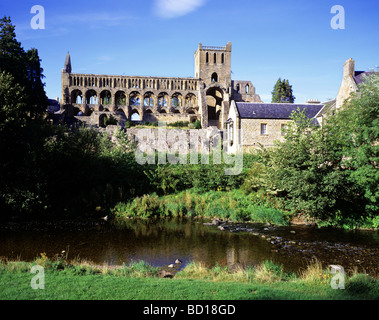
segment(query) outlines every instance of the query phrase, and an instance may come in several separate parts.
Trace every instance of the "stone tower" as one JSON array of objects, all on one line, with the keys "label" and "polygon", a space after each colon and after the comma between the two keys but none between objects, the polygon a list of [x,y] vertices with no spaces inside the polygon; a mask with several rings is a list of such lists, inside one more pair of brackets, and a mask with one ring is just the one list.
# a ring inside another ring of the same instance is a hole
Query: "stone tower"
[{"label": "stone tower", "polygon": [[207,87],[213,85],[217,83],[224,88],[229,88],[231,85],[231,57],[232,45],[229,41],[225,47],[217,47],[203,46],[200,42],[198,49],[195,53],[195,77],[200,79],[204,82]]},{"label": "stone tower", "polygon": [[222,127],[222,122],[227,120],[225,118],[228,113],[229,109],[232,82],[231,79],[231,59],[232,45],[230,41],[225,47],[204,46],[200,43],[195,55],[195,77],[204,83],[203,89],[204,95],[202,98],[203,103],[201,112],[203,125],[208,126],[216,126],[220,128]]},{"label": "stone tower", "polygon": [[62,104],[67,104],[71,103],[70,98],[69,92],[70,82],[70,75],[72,71],[71,60],[70,55],[71,54],[67,53],[65,61],[64,67],[62,70],[61,81],[62,79]]}]

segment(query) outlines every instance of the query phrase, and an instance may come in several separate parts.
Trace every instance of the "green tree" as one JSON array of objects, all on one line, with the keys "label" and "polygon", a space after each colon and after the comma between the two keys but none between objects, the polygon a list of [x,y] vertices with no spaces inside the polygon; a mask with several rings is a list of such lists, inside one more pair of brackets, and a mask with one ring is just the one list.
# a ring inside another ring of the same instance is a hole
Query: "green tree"
[{"label": "green tree", "polygon": [[9,129],[10,125],[14,125],[19,126],[24,119],[25,119],[25,115],[27,103],[27,97],[24,88],[17,83],[15,81],[14,77],[8,73],[3,70],[0,74],[0,133],[4,132],[4,130]]},{"label": "green tree", "polygon": [[29,95],[29,99],[30,113],[32,117],[36,117],[42,115],[46,111],[47,105],[47,97],[44,88],[45,84],[41,81],[44,77],[43,73],[43,69],[41,66],[41,60],[39,57],[37,49],[32,48],[26,52],[25,58],[27,71],[28,73],[27,90]]},{"label": "green tree", "polygon": [[300,111],[292,115],[293,121],[286,132],[285,141],[278,144],[276,149],[270,152],[268,176],[270,181],[278,190],[288,208],[305,213],[317,220],[340,225],[361,226],[371,219],[376,219],[379,208],[378,202],[379,196],[378,148],[379,130],[378,118],[379,110],[379,74],[369,77],[359,88],[359,92],[339,110],[325,119],[322,127],[317,126]]},{"label": "green tree", "polygon": [[17,83],[21,85],[25,85],[27,77],[27,71],[25,67],[25,50],[21,47],[21,43],[17,41],[16,37],[15,28],[11,23],[10,18],[5,17],[0,20],[0,71],[5,71],[12,75]]},{"label": "green tree", "polygon": [[295,99],[293,95],[293,93],[292,86],[290,85],[288,80],[279,78],[276,83],[272,92],[272,103],[294,103]]},{"label": "green tree", "polygon": [[30,118],[34,118],[40,116],[45,112],[47,105],[47,98],[42,80],[44,78],[43,71],[40,64],[40,58],[39,58],[37,49],[31,49],[25,52],[20,43],[16,40],[15,28],[12,24],[10,18],[5,17],[0,20],[0,72],[5,71],[13,77],[15,83],[24,88],[27,99],[27,113],[24,115]]},{"label": "green tree", "polygon": [[359,91],[333,116],[328,118],[324,128],[329,132],[329,135],[334,137],[334,143],[339,145],[339,151],[342,156],[340,165],[349,170],[349,181],[357,187],[365,203],[365,210],[367,213],[374,214],[379,211],[379,171],[378,169],[379,157],[379,72],[366,77],[364,82],[359,87]]}]

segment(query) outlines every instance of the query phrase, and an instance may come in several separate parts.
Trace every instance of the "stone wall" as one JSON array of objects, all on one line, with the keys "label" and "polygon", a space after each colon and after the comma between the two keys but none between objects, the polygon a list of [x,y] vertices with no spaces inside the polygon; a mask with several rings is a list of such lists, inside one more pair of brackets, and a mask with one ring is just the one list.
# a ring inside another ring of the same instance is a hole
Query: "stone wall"
[{"label": "stone wall", "polygon": [[185,153],[194,152],[205,153],[209,152],[221,143],[222,131],[212,128],[196,130],[194,129],[176,129],[148,128],[144,129],[138,128],[125,129],[129,140],[137,143],[144,149],[150,150],[154,149],[160,152],[168,152],[166,153],[175,152]]},{"label": "stone wall", "polygon": [[[258,148],[260,144],[266,147],[273,147],[276,140],[283,141],[284,137],[282,127],[286,126],[292,121],[287,119],[241,119],[241,144],[245,151],[246,150]],[[261,124],[267,124],[267,133],[262,135],[261,128]]]}]

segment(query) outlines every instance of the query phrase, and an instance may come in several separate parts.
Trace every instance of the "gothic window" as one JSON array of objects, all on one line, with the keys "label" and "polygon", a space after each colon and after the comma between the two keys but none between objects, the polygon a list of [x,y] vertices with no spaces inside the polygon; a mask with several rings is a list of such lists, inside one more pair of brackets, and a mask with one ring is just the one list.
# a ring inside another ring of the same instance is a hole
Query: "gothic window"
[{"label": "gothic window", "polygon": [[109,91],[105,90],[106,91],[101,92],[100,97],[100,101],[102,105],[108,105],[112,104],[112,102],[111,93]]},{"label": "gothic window", "polygon": [[130,105],[133,106],[139,106],[141,105],[141,101],[139,97],[139,93],[137,92],[133,92],[135,93],[131,93],[130,98]]},{"label": "gothic window", "polygon": [[177,93],[173,95],[172,100],[172,107],[180,107],[181,105],[181,95]]},{"label": "gothic window", "polygon": [[166,93],[161,93],[160,95],[159,93],[158,99],[158,103],[159,107],[167,107],[168,103],[168,97]]},{"label": "gothic window", "polygon": [[149,92],[151,93],[146,93],[144,97],[144,105],[145,107],[149,107],[150,105],[150,107],[154,106],[154,102],[153,93]]},{"label": "gothic window", "polygon": [[217,73],[213,73],[211,79],[212,82],[218,82],[218,77]]}]

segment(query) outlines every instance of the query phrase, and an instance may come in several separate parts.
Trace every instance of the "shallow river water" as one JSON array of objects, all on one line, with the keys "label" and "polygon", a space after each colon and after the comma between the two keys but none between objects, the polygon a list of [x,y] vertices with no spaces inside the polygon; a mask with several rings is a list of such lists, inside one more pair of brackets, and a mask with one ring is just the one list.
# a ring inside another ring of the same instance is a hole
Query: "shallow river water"
[{"label": "shallow river water", "polygon": [[220,221],[212,223],[202,220],[175,219],[171,220],[131,220],[119,225],[103,221],[44,223],[29,223],[25,225],[14,223],[0,225],[0,257],[30,261],[44,252],[49,257],[53,257],[65,250],[69,259],[77,258],[99,264],[121,265],[143,260],[155,266],[162,266],[173,263],[177,259],[183,261],[182,267],[192,261],[201,262],[210,267],[218,264],[232,267],[238,265],[246,266],[255,265],[267,260],[282,264],[286,271],[299,271],[316,257],[326,267],[331,264],[342,265],[346,271],[352,271],[355,266],[361,272],[379,275],[379,233],[372,231],[350,231],[323,229],[307,226],[278,227],[260,224],[233,224]]}]

